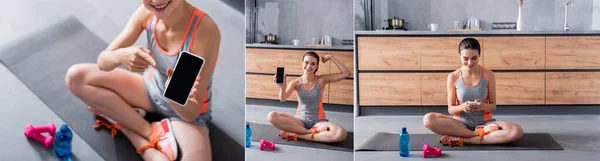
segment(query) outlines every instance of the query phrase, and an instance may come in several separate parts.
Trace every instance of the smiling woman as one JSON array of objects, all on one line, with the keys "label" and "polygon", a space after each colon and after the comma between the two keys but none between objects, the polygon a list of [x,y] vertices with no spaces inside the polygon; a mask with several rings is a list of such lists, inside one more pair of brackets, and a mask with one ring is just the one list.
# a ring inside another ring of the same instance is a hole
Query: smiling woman
[{"label": "smiling woman", "polygon": [[[174,160],[178,158],[185,160],[199,160],[208,161],[212,159],[207,126],[211,119],[211,91],[212,77],[218,55],[220,40],[220,30],[210,16],[183,0],[142,0],[143,4],[134,12],[126,26],[107,48],[98,57],[97,64],[76,64],[69,69],[65,81],[71,92],[89,105],[89,110],[111,122],[101,124],[124,133],[145,160]],[[187,51],[205,59],[205,64],[189,95],[189,101],[184,107],[161,96],[165,89],[165,84],[172,74],[179,55],[183,51]],[[157,113],[166,118],[158,122],[149,123],[141,116],[143,112],[138,111],[145,111]],[[143,31],[147,33],[148,47],[132,46]],[[117,67],[123,65],[131,71],[124,70]],[[143,77],[133,72],[144,72]]]},{"label": "smiling woman", "polygon": [[[328,84],[338,82],[350,76],[350,71],[336,58],[330,55],[325,55],[321,57],[315,52],[310,51],[305,53],[302,59],[302,68],[303,74],[298,78],[290,81],[288,85],[284,75],[284,82],[276,84],[280,87],[279,94],[280,102],[284,102],[295,92],[298,98],[298,107],[295,116],[290,115],[283,112],[272,111],[268,114],[267,119],[273,126],[281,130],[279,134],[280,137],[287,140],[296,140],[301,139],[318,142],[339,142],[346,139],[346,130],[338,124],[332,123],[327,119],[323,106],[323,93],[325,88]],[[324,63],[330,60],[334,62],[341,72],[341,73],[317,75],[319,67],[320,60]]]},{"label": "smiling woman", "polygon": [[481,47],[478,40],[472,38],[465,38],[459,43],[458,52],[463,66],[448,75],[447,84],[447,95],[448,111],[453,117],[448,116],[438,113],[428,113],[423,117],[423,122],[426,127],[437,134],[443,135],[440,139],[440,143],[449,146],[463,145],[463,143],[472,144],[500,144],[514,141],[522,137],[523,131],[521,127],[515,123],[500,121],[496,121],[492,116],[492,112],[496,111],[496,80],[493,72],[484,68],[478,64],[481,56]]}]

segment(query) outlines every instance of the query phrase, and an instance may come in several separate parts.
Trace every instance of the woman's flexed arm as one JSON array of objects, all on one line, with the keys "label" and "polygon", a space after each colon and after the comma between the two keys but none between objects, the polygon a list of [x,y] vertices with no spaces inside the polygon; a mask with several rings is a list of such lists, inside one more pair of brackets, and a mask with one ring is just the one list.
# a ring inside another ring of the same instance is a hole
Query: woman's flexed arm
[{"label": "woman's flexed arm", "polygon": [[326,74],[321,76],[321,77],[324,81],[324,83],[332,83],[340,81],[350,76],[351,74],[350,70],[340,61],[338,60],[334,57],[330,55],[325,55],[321,58],[323,62],[324,63],[330,60],[338,67],[341,72],[342,73]]}]

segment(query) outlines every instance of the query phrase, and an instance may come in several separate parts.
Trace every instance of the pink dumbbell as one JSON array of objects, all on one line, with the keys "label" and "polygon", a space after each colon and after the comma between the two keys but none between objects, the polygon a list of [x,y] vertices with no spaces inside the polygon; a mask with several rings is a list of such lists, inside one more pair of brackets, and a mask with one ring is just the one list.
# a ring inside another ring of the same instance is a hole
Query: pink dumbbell
[{"label": "pink dumbbell", "polygon": [[442,153],[441,149],[434,147],[429,146],[428,144],[424,144],[423,149],[422,157],[424,158],[433,157],[438,157],[442,155]]},{"label": "pink dumbbell", "polygon": [[49,123],[49,124],[44,126],[40,126],[34,127],[33,125],[29,124],[27,126],[25,130],[25,136],[29,138],[31,136],[36,133],[38,133],[37,134],[46,132],[50,134],[50,136],[54,136],[56,132],[56,127],[54,123]]},{"label": "pink dumbbell", "polygon": [[48,136],[48,137],[41,135],[43,134],[36,133],[32,133],[34,134],[27,137],[28,138],[32,138],[39,142],[43,143],[46,148],[50,148],[54,142],[54,137],[52,136]]}]

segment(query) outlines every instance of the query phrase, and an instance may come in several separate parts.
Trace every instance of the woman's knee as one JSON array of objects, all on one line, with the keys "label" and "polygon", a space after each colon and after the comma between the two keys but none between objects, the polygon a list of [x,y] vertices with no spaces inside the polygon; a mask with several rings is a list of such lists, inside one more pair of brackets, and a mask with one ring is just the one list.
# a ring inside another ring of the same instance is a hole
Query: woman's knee
[{"label": "woman's knee", "polygon": [[268,121],[271,123],[277,122],[280,115],[280,113],[278,112],[272,111],[271,113],[270,111],[267,117]]},{"label": "woman's knee", "polygon": [[432,127],[434,122],[437,117],[437,115],[438,114],[434,113],[431,112],[424,115],[423,119],[423,123],[425,127],[430,128]]},{"label": "woman's knee", "polygon": [[511,130],[509,134],[511,135],[509,136],[511,141],[514,141],[522,137],[523,135],[523,131],[522,127],[516,124],[515,124],[511,127],[510,131]]},{"label": "woman's knee", "polygon": [[74,90],[78,87],[84,84],[84,80],[89,71],[87,68],[89,68],[89,64],[75,64],[71,66],[68,68],[65,78],[65,83],[68,88],[72,90]]}]

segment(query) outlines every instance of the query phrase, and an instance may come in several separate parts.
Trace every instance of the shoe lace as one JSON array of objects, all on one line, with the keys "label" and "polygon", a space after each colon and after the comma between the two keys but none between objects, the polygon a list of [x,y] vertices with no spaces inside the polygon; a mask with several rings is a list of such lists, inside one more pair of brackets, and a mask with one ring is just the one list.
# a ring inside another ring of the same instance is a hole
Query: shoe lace
[{"label": "shoe lace", "polygon": [[94,129],[97,129],[101,127],[105,127],[111,130],[111,136],[114,138],[117,132],[117,127],[116,127],[112,124],[107,122],[107,121],[99,119],[96,120],[96,125],[93,126]]}]

